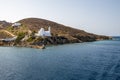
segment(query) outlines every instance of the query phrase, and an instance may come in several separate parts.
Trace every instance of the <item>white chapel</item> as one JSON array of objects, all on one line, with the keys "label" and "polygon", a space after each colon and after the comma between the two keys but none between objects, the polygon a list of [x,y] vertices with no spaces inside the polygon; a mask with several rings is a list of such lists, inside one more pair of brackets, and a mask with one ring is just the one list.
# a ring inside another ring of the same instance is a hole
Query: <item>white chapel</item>
[{"label": "white chapel", "polygon": [[38,32],[38,33],[34,35],[39,36],[45,37],[46,36],[51,36],[51,31],[49,26],[48,31],[45,31],[44,28],[41,28]]}]

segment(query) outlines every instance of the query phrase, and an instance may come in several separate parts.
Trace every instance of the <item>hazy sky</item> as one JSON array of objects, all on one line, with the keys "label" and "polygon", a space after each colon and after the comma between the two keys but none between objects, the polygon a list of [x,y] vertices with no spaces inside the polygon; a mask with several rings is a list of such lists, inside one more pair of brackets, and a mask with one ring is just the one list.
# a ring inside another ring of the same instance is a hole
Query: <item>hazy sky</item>
[{"label": "hazy sky", "polygon": [[14,22],[24,18],[33,17],[41,18],[46,19],[53,21],[69,26],[87,31],[88,32],[100,34],[105,35],[119,35],[120,37],[120,0],[0,0],[0,20],[5,20],[10,22]]}]

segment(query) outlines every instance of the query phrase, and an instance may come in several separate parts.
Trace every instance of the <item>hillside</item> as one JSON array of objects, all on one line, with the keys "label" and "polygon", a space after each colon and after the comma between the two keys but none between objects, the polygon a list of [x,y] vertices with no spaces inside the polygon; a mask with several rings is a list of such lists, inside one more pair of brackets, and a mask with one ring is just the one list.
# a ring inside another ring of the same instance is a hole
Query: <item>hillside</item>
[{"label": "hillside", "polygon": [[41,28],[43,27],[43,28],[47,29],[49,25],[50,27],[51,25],[52,33],[55,34],[59,34],[57,35],[64,34],[70,34],[68,35],[79,34],[84,35],[87,33],[82,30],[75,29],[71,27],[66,26],[61,24],[59,24],[55,22],[49,21],[44,19],[32,18],[27,18],[19,21],[17,21],[23,24],[29,28],[29,29],[33,31],[33,30],[37,31]]},{"label": "hillside", "polygon": [[12,35],[8,33],[8,32],[4,30],[0,30],[0,39],[12,38]]},{"label": "hillside", "polygon": [[36,31],[43,27],[43,28],[47,29],[49,25],[50,27],[51,25],[53,35],[54,34],[58,34],[56,33],[60,34],[63,33],[64,34],[68,34],[72,35],[73,33],[77,34],[78,33],[85,34],[85,32],[81,30],[76,29],[66,26],[65,26],[61,24],[59,24],[55,22],[49,21],[44,19],[32,18],[28,18],[18,21],[19,22],[23,24],[28,27],[29,27],[30,30],[35,30]]},{"label": "hillside", "polygon": [[[84,42],[87,41],[92,41],[93,38],[94,40],[101,39],[106,39],[104,38],[108,39],[110,37],[104,36],[102,36],[89,33],[82,30],[76,29],[71,27],[56,23],[56,22],[49,21],[44,19],[34,18],[28,18],[18,21],[19,22],[26,26],[27,27],[32,31],[36,31],[35,32],[39,30],[39,29],[43,27],[44,28],[47,30],[48,26],[51,26],[51,31],[53,35],[62,36],[64,36],[70,39],[70,38],[73,39],[77,38],[78,39]],[[87,39],[88,38],[90,39]]]},{"label": "hillside", "polygon": [[[42,45],[60,44],[71,43],[72,43],[89,42],[99,40],[104,40],[109,39],[111,38],[107,36],[103,36],[90,33],[86,32],[82,30],[77,29],[67,26],[54,22],[48,20],[36,18],[25,18],[27,19],[23,19],[19,21],[16,21],[22,24],[18,27],[14,27],[13,28],[12,23],[4,22],[1,23],[0,35],[0,39],[9,38],[14,37],[11,35],[17,36],[16,40],[15,38],[9,39],[10,40],[15,40],[10,42],[9,41],[9,45],[10,45],[14,46],[13,45],[17,46],[34,47],[36,48],[36,46],[38,47]],[[46,31],[50,25],[51,29],[51,32],[52,36],[50,37],[38,37],[34,35],[42,28],[44,28]],[[6,42],[7,41],[2,41],[4,42],[0,42],[0,45],[8,45]]]},{"label": "hillside", "polygon": [[0,29],[2,29],[11,25],[11,23],[4,21],[0,21]]}]

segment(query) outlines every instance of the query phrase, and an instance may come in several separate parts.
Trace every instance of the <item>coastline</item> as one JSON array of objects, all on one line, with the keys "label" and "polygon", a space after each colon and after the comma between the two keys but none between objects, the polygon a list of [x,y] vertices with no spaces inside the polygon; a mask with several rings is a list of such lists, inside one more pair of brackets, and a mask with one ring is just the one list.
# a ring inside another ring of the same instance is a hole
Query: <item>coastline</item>
[{"label": "coastline", "polygon": [[[42,42],[34,43],[22,42],[22,41],[17,44],[16,45],[15,41],[8,42],[6,41],[0,41],[0,46],[11,47],[22,47],[33,48],[40,49],[44,49],[48,46],[49,46],[53,45],[51,46],[57,45],[68,44],[77,43],[90,42],[97,41],[106,40],[110,40],[113,38],[111,37],[105,37],[107,38],[93,40],[92,41],[90,40],[91,41],[85,40],[87,41],[73,40],[71,41],[67,39],[66,40],[64,39],[60,39],[60,38],[56,40],[50,38],[45,38],[43,43],[43,40]],[[49,41],[50,39],[52,40],[50,41],[54,43],[50,43]]]},{"label": "coastline", "polygon": [[[37,18],[24,18],[26,19],[19,20],[19,21],[14,23],[10,23],[10,25],[2,28],[0,30],[0,46],[10,46],[27,47],[40,49],[44,49],[47,45],[54,45],[65,44],[74,43],[91,42],[101,40],[107,40],[112,39],[111,37],[102,35],[99,35],[87,32],[86,31],[77,29],[67,26],[51,21],[43,19]],[[6,23],[8,23],[7,21]]]}]

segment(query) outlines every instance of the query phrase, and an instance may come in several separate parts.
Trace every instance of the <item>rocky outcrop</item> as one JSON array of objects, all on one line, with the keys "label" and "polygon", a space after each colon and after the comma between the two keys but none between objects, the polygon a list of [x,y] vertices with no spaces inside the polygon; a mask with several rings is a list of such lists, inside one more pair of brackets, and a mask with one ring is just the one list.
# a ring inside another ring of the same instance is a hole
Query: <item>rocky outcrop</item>
[{"label": "rocky outcrop", "polygon": [[44,49],[46,45],[54,45],[63,44],[74,43],[89,42],[95,41],[99,39],[100,40],[110,39],[111,38],[107,38],[103,36],[103,38],[99,38],[87,36],[74,36],[73,39],[70,39],[66,37],[62,36],[54,36],[52,37],[45,37],[41,39],[37,38],[39,39],[35,39],[31,42],[25,41],[21,41],[18,43],[15,42],[17,41],[6,42],[8,41],[0,41],[0,46],[11,46],[24,47],[35,48],[40,49]]}]

